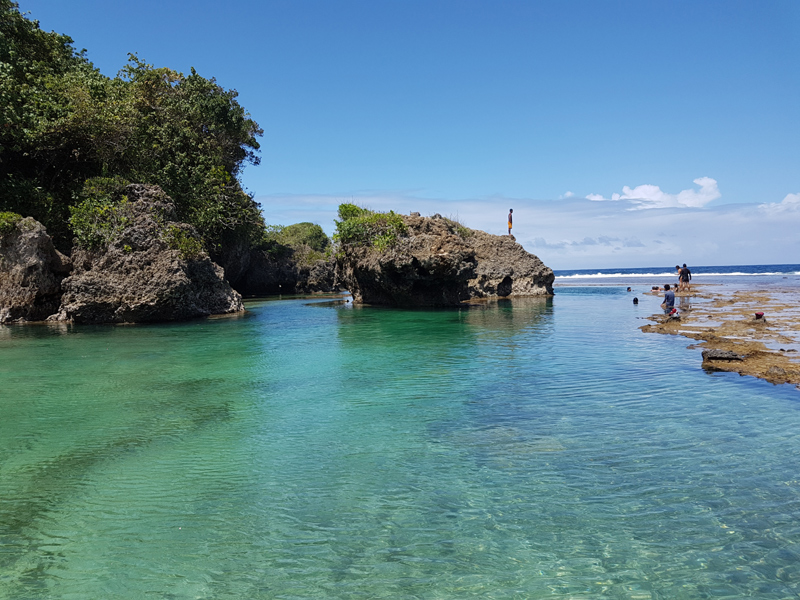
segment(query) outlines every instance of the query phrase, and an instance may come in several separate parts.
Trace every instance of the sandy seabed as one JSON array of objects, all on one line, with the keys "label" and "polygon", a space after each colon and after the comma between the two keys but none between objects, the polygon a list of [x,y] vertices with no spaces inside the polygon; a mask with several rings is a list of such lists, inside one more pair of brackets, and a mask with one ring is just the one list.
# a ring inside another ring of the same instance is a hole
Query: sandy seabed
[{"label": "sandy seabed", "polygon": [[[648,318],[652,323],[641,327],[641,331],[684,336],[699,342],[688,347],[728,351],[739,355],[741,360],[704,359],[702,365],[706,370],[735,372],[764,379],[776,384],[794,383],[800,390],[800,293],[797,289],[783,288],[735,290],[723,285],[693,285],[690,292],[676,293],[676,306],[679,310],[680,319],[672,319],[662,315],[654,315]],[[755,318],[758,312],[764,313],[763,318]]]}]

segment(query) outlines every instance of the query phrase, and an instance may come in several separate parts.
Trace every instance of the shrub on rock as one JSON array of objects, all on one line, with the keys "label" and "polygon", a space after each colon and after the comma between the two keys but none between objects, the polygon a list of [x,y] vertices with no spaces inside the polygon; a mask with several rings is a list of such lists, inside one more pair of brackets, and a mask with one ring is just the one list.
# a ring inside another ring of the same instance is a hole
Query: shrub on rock
[{"label": "shrub on rock", "polygon": [[170,198],[157,186],[135,184],[127,186],[108,196],[87,200],[72,217],[79,215],[85,225],[77,239],[78,244],[73,252],[74,273],[62,282],[63,296],[60,311],[51,319],[89,323],[170,321],[243,311],[241,297],[225,280],[222,268],[211,261],[192,226],[175,221],[175,208]]}]

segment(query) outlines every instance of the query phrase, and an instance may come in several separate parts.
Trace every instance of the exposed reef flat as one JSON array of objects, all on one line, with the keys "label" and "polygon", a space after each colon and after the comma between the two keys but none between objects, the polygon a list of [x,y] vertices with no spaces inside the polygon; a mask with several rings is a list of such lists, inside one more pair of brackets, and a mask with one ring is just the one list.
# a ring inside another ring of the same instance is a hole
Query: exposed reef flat
[{"label": "exposed reef flat", "polygon": [[[680,320],[669,319],[662,315],[649,316],[652,323],[641,327],[642,331],[683,336],[700,342],[688,347],[704,349],[703,368],[712,371],[727,371],[761,378],[776,384],[790,383],[800,385],[800,290],[788,288],[735,290],[725,286],[692,286],[697,290],[690,294],[679,294],[677,305],[683,300],[684,306],[680,312]],[[763,313],[763,317],[757,318],[756,313]]]}]

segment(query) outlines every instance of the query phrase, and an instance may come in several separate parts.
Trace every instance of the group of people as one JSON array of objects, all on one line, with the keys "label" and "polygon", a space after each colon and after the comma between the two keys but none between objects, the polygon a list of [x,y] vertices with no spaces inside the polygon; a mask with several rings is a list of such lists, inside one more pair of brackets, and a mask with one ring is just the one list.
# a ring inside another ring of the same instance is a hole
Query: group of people
[{"label": "group of people", "polygon": [[[678,277],[677,292],[689,292],[692,275],[690,270],[685,263],[681,266],[676,264],[676,270]],[[665,314],[670,315],[675,314],[677,311],[674,306],[675,302],[675,293],[671,288],[671,284],[664,284],[664,301],[661,305]],[[508,216],[508,234],[511,235],[513,220],[513,209],[510,209]],[[659,287],[654,287],[652,291],[659,291]],[[638,298],[634,298],[634,304],[638,304]],[[629,286],[627,291],[632,291]]]}]

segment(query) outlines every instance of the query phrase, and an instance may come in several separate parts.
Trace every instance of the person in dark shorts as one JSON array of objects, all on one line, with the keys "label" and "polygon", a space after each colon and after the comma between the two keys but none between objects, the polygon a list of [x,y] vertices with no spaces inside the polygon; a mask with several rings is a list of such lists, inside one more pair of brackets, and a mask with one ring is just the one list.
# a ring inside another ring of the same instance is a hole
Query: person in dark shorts
[{"label": "person in dark shorts", "polygon": [[508,216],[508,234],[511,235],[512,225],[513,220],[512,217],[513,213],[513,209],[510,209]]},{"label": "person in dark shorts", "polygon": [[670,288],[670,284],[665,284],[664,289],[665,290],[664,301],[661,305],[664,310],[664,314],[669,315],[674,307],[675,299],[674,292]]},{"label": "person in dark shorts", "polygon": [[685,262],[680,270],[680,285],[679,290],[686,291],[690,291],[690,285],[689,283],[691,279],[691,272],[688,268]]}]

